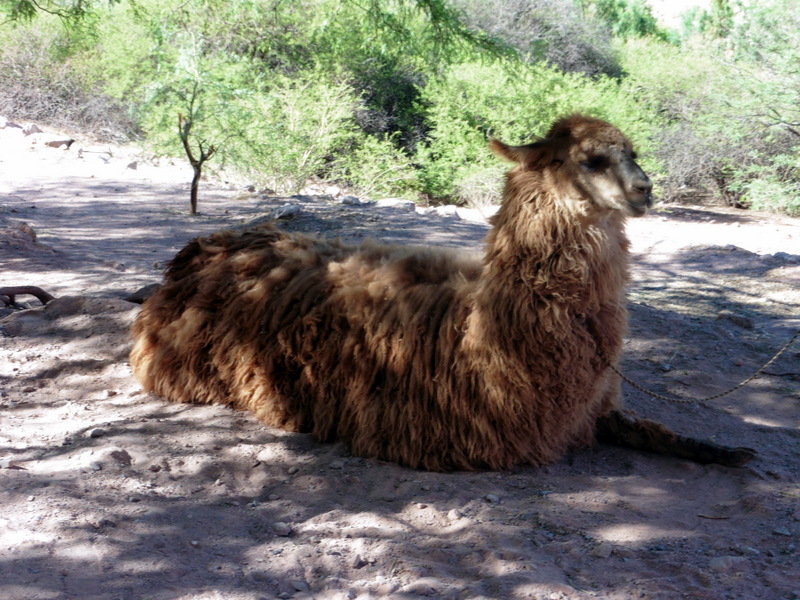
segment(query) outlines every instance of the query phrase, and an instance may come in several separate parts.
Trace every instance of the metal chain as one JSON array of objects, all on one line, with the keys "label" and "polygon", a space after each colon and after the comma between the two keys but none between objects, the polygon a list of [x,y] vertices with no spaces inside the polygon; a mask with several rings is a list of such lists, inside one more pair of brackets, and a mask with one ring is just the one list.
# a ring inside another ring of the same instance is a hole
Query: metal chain
[{"label": "metal chain", "polygon": [[800,337],[800,330],[798,330],[788,342],[765,364],[752,375],[726,391],[704,398],[681,398],[659,394],[643,387],[620,372],[614,365],[609,363],[610,368],[628,384],[637,389],[652,397],[674,403],[683,404],[688,404],[697,403],[701,404],[718,399],[731,393],[744,386],[757,377],[776,361],[785,351],[789,349],[798,337]]}]

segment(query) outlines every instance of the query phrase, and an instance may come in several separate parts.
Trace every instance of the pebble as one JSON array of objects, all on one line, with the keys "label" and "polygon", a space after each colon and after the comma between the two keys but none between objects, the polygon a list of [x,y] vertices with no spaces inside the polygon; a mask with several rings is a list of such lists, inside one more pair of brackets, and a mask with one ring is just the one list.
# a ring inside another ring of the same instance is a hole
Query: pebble
[{"label": "pebble", "polygon": [[340,199],[341,204],[346,205],[351,205],[358,206],[369,205],[373,203],[369,200],[363,199],[353,196],[345,196]]},{"label": "pebble", "polygon": [[448,519],[452,521],[456,521],[462,518],[463,518],[463,514],[457,509],[451,509],[447,514]]},{"label": "pebble", "polygon": [[277,220],[290,217],[295,215],[301,212],[302,208],[300,205],[286,204],[286,205],[272,209],[269,214],[269,218],[273,220]]},{"label": "pebble", "polygon": [[458,218],[458,212],[457,214],[458,207],[454,205],[444,205],[431,208],[425,209],[424,214],[434,214],[445,217],[453,217]]},{"label": "pebble", "polygon": [[786,527],[777,527],[772,530],[774,534],[789,537],[793,536],[792,535],[791,531]]},{"label": "pebble", "polygon": [[292,466],[287,469],[287,473],[290,475],[296,474],[299,470],[299,468],[295,466]]},{"label": "pebble", "polygon": [[344,466],[344,462],[341,460],[334,460],[329,464],[329,468],[332,469],[337,469],[335,470],[342,469]]},{"label": "pebble", "polygon": [[359,569],[369,564],[362,558],[360,554],[356,554],[350,562],[350,566],[355,569]]},{"label": "pebble", "polygon": [[438,596],[441,583],[437,580],[429,577],[425,577],[404,586],[398,591],[402,594],[409,594],[419,596]]},{"label": "pebble", "polygon": [[282,522],[277,522],[272,525],[273,530],[278,536],[285,537],[289,536],[292,532],[291,526],[286,523]]},{"label": "pebble", "polygon": [[99,438],[104,436],[107,434],[106,430],[105,430],[101,428],[96,428],[91,430],[87,435],[91,438]]},{"label": "pebble", "polygon": [[411,212],[416,211],[416,203],[410,200],[399,198],[385,198],[377,201],[377,207],[382,208],[389,208]]},{"label": "pebble", "polygon": [[733,313],[727,310],[723,310],[718,313],[716,320],[720,320],[725,319],[744,329],[752,330],[754,327],[754,323],[751,318]]},{"label": "pebble", "polygon": [[485,496],[486,501],[490,502],[491,503],[498,503],[500,502],[500,498],[501,497],[496,494],[490,493]]},{"label": "pebble", "polygon": [[309,586],[305,581],[297,580],[291,580],[291,584],[295,591],[300,592],[309,591]]},{"label": "pebble", "polygon": [[718,572],[740,572],[748,568],[749,564],[749,560],[745,557],[739,556],[721,556],[710,559],[708,567],[712,570]]},{"label": "pebble", "polygon": [[772,255],[775,259],[783,260],[789,262],[795,263],[800,262],[800,256],[791,254],[784,252],[777,252]]},{"label": "pebble", "polygon": [[592,556],[605,559],[611,556],[613,552],[613,546],[607,542],[603,542],[598,544],[592,549],[591,554]]}]

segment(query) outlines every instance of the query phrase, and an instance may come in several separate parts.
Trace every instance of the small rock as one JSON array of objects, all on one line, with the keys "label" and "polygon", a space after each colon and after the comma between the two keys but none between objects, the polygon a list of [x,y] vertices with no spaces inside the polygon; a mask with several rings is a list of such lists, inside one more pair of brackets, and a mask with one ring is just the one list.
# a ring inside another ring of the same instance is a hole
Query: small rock
[{"label": "small rock", "polygon": [[372,202],[368,200],[359,198],[354,196],[345,196],[341,198],[340,203],[344,205],[360,206],[367,205],[371,204]]},{"label": "small rock", "polygon": [[277,522],[272,525],[273,531],[279,536],[284,537],[288,537],[292,532],[291,526],[283,522]]},{"label": "small rock", "polygon": [[27,136],[38,133],[44,133],[36,124],[31,123],[23,127],[23,135]]},{"label": "small rock", "polygon": [[338,470],[343,468],[345,463],[341,460],[334,460],[329,464],[329,468],[332,469]]},{"label": "small rock", "polygon": [[740,556],[723,556],[712,558],[709,562],[709,568],[714,571],[719,572],[740,572],[748,568],[749,562],[747,558]]},{"label": "small rock", "polygon": [[613,546],[607,542],[603,542],[596,545],[591,551],[591,555],[597,558],[601,558],[605,559],[610,557],[613,552]]},{"label": "small rock", "polygon": [[441,582],[433,578],[425,577],[404,586],[398,591],[402,594],[408,594],[418,596],[438,596],[441,586]]},{"label": "small rock", "polygon": [[460,519],[463,518],[463,514],[457,509],[451,509],[447,514],[448,519],[452,521],[455,521]]},{"label": "small rock", "polygon": [[300,592],[309,591],[309,586],[305,581],[297,580],[291,580],[291,584],[295,591]]},{"label": "small rock", "polygon": [[361,556],[359,553],[352,558],[350,562],[350,566],[355,569],[358,569],[362,568],[368,564]]},{"label": "small rock", "polygon": [[125,300],[132,303],[141,304],[157,292],[161,285],[160,283],[154,283],[145,286],[125,298]]},{"label": "small rock", "polygon": [[123,449],[115,449],[110,452],[109,456],[122,466],[128,467],[132,465],[133,459],[127,451]]},{"label": "small rock", "polygon": [[102,470],[102,463],[98,462],[94,461],[96,462],[92,462],[89,464],[89,468],[93,471],[98,471]]},{"label": "small rock", "polygon": [[137,170],[138,168],[138,161],[133,161],[127,165],[127,169],[133,170]]},{"label": "small rock", "polygon": [[777,535],[789,537],[793,536],[792,535],[791,531],[786,527],[780,526],[782,527],[777,527],[773,529],[773,533]]},{"label": "small rock", "polygon": [[301,212],[302,209],[300,205],[287,204],[283,206],[272,209],[269,214],[269,218],[273,220],[277,220],[291,217]]},{"label": "small rock", "polygon": [[416,209],[416,203],[410,200],[398,198],[385,198],[387,199],[378,200],[376,205],[380,208],[388,208],[410,212],[414,212]]},{"label": "small rock", "polygon": [[53,140],[45,142],[45,145],[49,147],[56,148],[65,147],[65,149],[69,149],[72,144],[76,141],[72,139],[64,139],[62,140]]},{"label": "small rock", "polygon": [[795,263],[800,262],[800,256],[791,254],[784,252],[775,252],[772,256],[777,259],[789,262]]},{"label": "small rock", "polygon": [[501,497],[496,494],[490,493],[485,496],[486,501],[492,503],[496,503],[500,502],[500,498]]},{"label": "small rock", "polygon": [[116,527],[116,522],[106,518],[101,518],[94,524],[95,528],[99,529],[110,528]]},{"label": "small rock", "polygon": [[295,466],[292,466],[287,469],[287,473],[290,475],[296,474],[299,470],[299,468]]},{"label": "small rock", "polygon": [[428,211],[443,217],[453,217],[458,218],[458,207],[454,205],[443,205],[428,209]]},{"label": "small rock", "polygon": [[726,310],[724,310],[717,314],[716,320],[726,319],[738,326],[750,330],[754,329],[754,324],[751,318],[736,314]]},{"label": "small rock", "polygon": [[106,430],[105,430],[101,428],[94,428],[96,429],[92,429],[88,434],[88,437],[93,438],[99,438],[104,436],[107,434]]}]

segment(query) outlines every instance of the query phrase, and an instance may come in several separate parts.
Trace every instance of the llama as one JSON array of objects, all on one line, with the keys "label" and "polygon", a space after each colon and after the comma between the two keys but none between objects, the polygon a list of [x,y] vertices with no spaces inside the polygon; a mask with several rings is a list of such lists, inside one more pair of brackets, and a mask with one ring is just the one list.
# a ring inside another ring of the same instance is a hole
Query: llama
[{"label": "llama", "polygon": [[353,454],[435,471],[511,468],[515,465],[541,465],[556,460],[569,450],[591,445],[597,437],[621,444],[722,464],[742,465],[754,454],[678,436],[659,424],[639,419],[622,410],[618,377],[608,366],[619,359],[627,318],[624,290],[628,277],[628,241],[622,228],[626,217],[643,215],[651,204],[651,182],[637,164],[630,142],[612,124],[575,114],[556,122],[543,140],[516,148],[494,140],[491,149],[517,165],[507,175],[503,201],[488,233],[482,260],[448,250],[363,243],[359,246],[281,231],[271,226],[222,232],[192,241],[170,262],[162,288],[146,302],[134,325],[133,371],[146,390],[179,402],[223,403],[252,412],[268,425],[311,434],[319,441],[344,440]]}]

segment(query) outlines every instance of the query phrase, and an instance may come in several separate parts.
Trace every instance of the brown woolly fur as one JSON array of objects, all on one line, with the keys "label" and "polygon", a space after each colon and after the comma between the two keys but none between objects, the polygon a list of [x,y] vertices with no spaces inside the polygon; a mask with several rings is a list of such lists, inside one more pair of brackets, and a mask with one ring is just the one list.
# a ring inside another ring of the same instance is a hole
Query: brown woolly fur
[{"label": "brown woolly fur", "polygon": [[493,221],[482,261],[441,250],[364,244],[359,247],[280,231],[271,227],[223,232],[190,242],[171,262],[160,290],[146,302],[133,328],[136,341],[130,362],[145,389],[179,402],[224,403],[254,412],[264,423],[294,431],[307,431],[321,441],[344,440],[355,455],[378,458],[428,470],[504,469],[516,464],[538,465],[558,459],[567,449],[592,444],[596,420],[619,405],[619,381],[607,366],[618,359],[626,324],[624,289],[628,276],[628,242],[623,229],[624,217],[641,215],[650,204],[650,182],[636,164],[630,143],[613,125],[577,114],[557,122],[543,140],[515,148],[494,140],[492,149],[517,164],[507,175],[503,204]]}]

